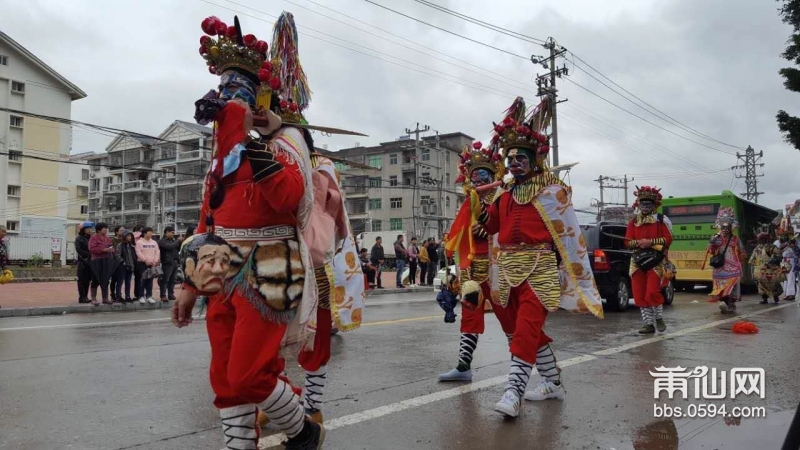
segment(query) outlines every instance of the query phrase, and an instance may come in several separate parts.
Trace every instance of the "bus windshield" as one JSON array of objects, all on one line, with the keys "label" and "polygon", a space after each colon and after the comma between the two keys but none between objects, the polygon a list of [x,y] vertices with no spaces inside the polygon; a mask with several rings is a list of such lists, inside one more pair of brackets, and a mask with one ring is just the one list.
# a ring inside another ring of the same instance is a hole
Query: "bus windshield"
[{"label": "bus windshield", "polygon": [[674,224],[699,223],[714,223],[720,207],[720,203],[709,203],[705,204],[682,205],[670,206],[665,206],[663,209],[664,213],[670,220]]}]

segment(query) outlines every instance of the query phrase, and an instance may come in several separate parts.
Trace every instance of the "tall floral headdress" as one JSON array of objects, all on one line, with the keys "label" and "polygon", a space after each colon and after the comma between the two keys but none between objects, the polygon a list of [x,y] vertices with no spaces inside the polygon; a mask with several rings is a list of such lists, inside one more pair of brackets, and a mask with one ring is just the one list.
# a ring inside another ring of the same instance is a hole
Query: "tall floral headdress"
[{"label": "tall floral headdress", "polygon": [[645,200],[650,200],[655,204],[655,208],[660,207],[662,202],[663,197],[661,193],[661,189],[655,187],[647,186],[638,187],[638,185],[634,194],[637,198],[633,205],[634,209],[639,206],[639,202]]},{"label": "tall floral headdress", "polygon": [[487,170],[493,174],[495,180],[501,180],[505,172],[505,168],[501,153],[496,146],[491,146],[487,148],[483,148],[483,144],[479,141],[475,141],[470,145],[465,145],[460,156],[459,174],[455,181],[457,184],[461,183],[466,193],[472,188],[471,177],[473,171],[482,168]]},{"label": "tall floral headdress", "polygon": [[729,224],[733,230],[739,227],[739,223],[736,219],[736,216],[732,207],[723,207],[719,209],[715,223],[715,227],[718,229],[722,228],[723,224]]}]

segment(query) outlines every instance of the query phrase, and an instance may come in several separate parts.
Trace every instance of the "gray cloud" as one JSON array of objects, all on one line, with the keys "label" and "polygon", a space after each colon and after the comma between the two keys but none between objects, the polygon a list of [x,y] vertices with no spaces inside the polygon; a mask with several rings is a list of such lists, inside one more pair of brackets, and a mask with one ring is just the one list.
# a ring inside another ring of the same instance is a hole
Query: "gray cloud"
[{"label": "gray cloud", "polygon": [[[702,2],[673,0],[660,2],[628,1],[593,3],[566,1],[550,6],[516,2],[448,2],[452,9],[540,38],[552,36],[615,81],[677,119],[723,141],[764,150],[765,177],[759,180],[764,203],[776,208],[800,197],[795,175],[799,154],[781,139],[773,117],[779,108],[793,111],[797,95],[784,90],[777,70],[787,64],[779,56],[791,31],[778,19],[776,2],[710,0]],[[483,141],[516,94],[533,100],[533,75],[544,70],[526,61],[461,40],[357,0],[320,3],[479,66],[489,79],[357,31],[366,25],[346,26],[284,2],[236,1],[277,16],[282,8],[293,12],[300,29],[301,55],[314,95],[307,117],[314,123],[356,130],[369,134],[369,138],[336,137],[316,139],[333,149],[392,140],[418,121],[442,132],[462,131]],[[171,1],[130,3],[78,1],[68,3],[35,1],[4,8],[3,30],[85,90],[90,96],[73,104],[73,119],[155,134],[177,119],[191,120],[194,100],[216,84],[197,53],[201,19],[213,13],[230,22],[234,12],[205,2]],[[644,123],[564,81],[560,82],[561,96],[571,101],[561,105],[560,138],[562,162],[581,162],[571,174],[578,206],[586,206],[597,193],[596,176],[635,173],[636,183],[649,183],[645,172],[674,173],[683,170],[721,169],[736,164],[736,158],[690,143]],[[412,2],[380,0],[383,4],[521,55],[543,54],[543,48],[486,30]],[[667,195],[713,194],[732,185],[731,171],[711,175],[656,180]],[[319,39],[355,48],[352,44],[306,30],[310,28],[392,55],[378,55],[362,48],[357,49],[383,59],[400,58],[446,74],[427,75],[347,50]],[[212,0],[238,12],[245,29],[268,41],[274,19],[239,5]],[[689,136],[635,107],[573,67],[571,79],[651,121]],[[74,133],[74,151],[102,151],[109,138],[85,132]],[[438,78],[464,78],[502,92],[491,94]],[[621,131],[584,115],[584,107],[629,131]],[[292,1],[347,22],[351,21],[302,0]],[[586,126],[630,144],[635,150],[586,130]],[[728,152],[735,150],[692,136],[691,138]],[[657,146],[644,143],[629,132],[643,136]]]}]

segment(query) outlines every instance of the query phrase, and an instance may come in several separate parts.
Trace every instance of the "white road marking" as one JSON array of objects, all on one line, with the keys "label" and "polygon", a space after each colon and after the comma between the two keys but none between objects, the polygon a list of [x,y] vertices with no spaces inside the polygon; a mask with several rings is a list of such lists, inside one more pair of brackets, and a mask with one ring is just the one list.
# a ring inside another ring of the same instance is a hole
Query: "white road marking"
[{"label": "white road marking", "polygon": [[[436,392],[416,397],[391,404],[336,418],[326,422],[324,427],[328,431],[356,424],[406,410],[422,406],[439,401],[502,384],[507,381],[507,375],[502,375],[455,388]],[[792,302],[751,313],[732,317],[689,328],[620,346],[598,351],[591,354],[578,356],[557,362],[560,367],[564,368],[578,364],[599,359],[598,356],[607,356],[623,352],[638,347],[716,327],[723,324],[742,320],[769,312],[796,305]],[[281,444],[287,437],[283,434],[279,433],[262,438],[257,446],[261,449],[267,449]]]}]

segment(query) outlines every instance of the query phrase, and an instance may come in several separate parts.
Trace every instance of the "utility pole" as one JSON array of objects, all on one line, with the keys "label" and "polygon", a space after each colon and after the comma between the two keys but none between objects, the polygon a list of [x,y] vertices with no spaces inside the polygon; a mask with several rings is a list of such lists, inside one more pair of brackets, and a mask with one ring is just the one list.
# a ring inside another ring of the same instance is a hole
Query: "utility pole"
[{"label": "utility pole", "polygon": [[545,69],[549,69],[549,74],[537,76],[538,96],[548,96],[550,106],[552,110],[551,154],[553,167],[559,165],[559,152],[557,128],[557,105],[559,102],[557,98],[556,79],[569,74],[566,64],[559,69],[556,65],[556,59],[566,53],[567,49],[558,45],[552,37],[548,37],[542,47],[549,50],[549,57],[543,57],[534,55],[530,57],[533,64],[541,64]]},{"label": "utility pole", "polygon": [[763,150],[757,154],[751,146],[748,146],[744,154],[737,153],[736,157],[744,163],[730,168],[733,170],[740,169],[744,169],[745,176],[739,175],[735,177],[739,179],[745,178],[746,192],[740,193],[746,200],[758,203],[758,197],[765,192],[759,192],[757,186],[757,178],[763,177],[763,173],[758,175],[757,171],[757,167],[762,167],[765,165],[760,162],[763,155]]},{"label": "utility pole", "polygon": [[420,134],[429,131],[430,127],[426,125],[421,130],[418,122],[414,130],[407,128],[405,130],[406,135],[415,134],[414,153],[413,160],[415,177],[414,182],[412,198],[412,230],[417,230],[417,204],[419,196],[418,194],[419,186],[419,148]]},{"label": "utility pole", "polygon": [[[628,198],[628,183],[634,181],[634,178],[628,179],[626,175],[622,179],[611,177],[605,177],[601,175],[598,179],[593,181],[598,182],[600,187],[600,198],[596,205],[598,209],[598,217],[603,219],[606,206],[614,206],[623,207],[625,212],[627,213],[629,207]],[[605,198],[604,194],[606,189],[614,189],[623,190],[624,194],[624,203],[605,202]],[[617,184],[606,184],[610,182]]]}]

